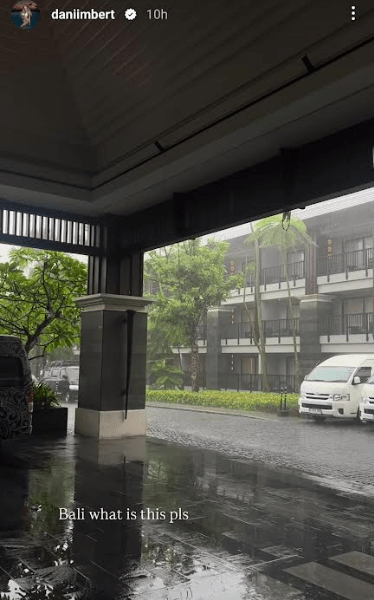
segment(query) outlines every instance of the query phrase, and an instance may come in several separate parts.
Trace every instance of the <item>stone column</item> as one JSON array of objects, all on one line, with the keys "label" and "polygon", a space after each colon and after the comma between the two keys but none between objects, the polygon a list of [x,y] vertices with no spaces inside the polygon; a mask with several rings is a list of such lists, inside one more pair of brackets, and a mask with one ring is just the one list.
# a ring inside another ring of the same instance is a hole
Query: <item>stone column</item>
[{"label": "stone column", "polygon": [[320,294],[310,294],[300,300],[300,365],[302,373],[304,376],[312,370],[316,363],[322,360],[320,339],[321,331],[321,325],[324,317],[332,313],[332,303],[333,297],[328,295]]},{"label": "stone column", "polygon": [[222,356],[221,339],[226,338],[226,330],[231,323],[231,317],[232,311],[228,309],[218,308],[213,308],[208,310],[207,315],[207,343],[206,366],[206,389],[220,389],[220,383],[222,372]]},{"label": "stone column", "polygon": [[[146,431],[145,396],[146,369],[146,325],[147,319],[146,308],[152,301],[140,297],[109,294],[96,294],[76,300],[82,310],[82,320],[79,396],[75,420],[75,432],[83,435],[100,439],[118,438],[145,435]],[[134,311],[129,396],[127,418],[125,418],[125,394],[128,364],[127,359],[128,347],[129,315],[127,311]]]},{"label": "stone column", "polygon": [[315,230],[309,233],[312,237],[313,243],[309,245],[307,244],[305,248],[305,283],[306,295],[314,295],[318,292],[317,277],[317,247],[316,240],[317,238]]}]

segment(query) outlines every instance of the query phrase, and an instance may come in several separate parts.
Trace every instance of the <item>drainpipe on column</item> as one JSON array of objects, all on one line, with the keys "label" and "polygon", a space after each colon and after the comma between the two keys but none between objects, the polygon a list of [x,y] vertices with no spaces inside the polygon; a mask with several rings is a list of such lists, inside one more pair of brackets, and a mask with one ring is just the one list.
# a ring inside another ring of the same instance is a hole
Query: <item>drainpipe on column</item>
[{"label": "drainpipe on column", "polygon": [[125,390],[122,392],[125,397],[125,419],[127,419],[128,405],[129,392],[131,376],[132,349],[133,343],[133,324],[136,311],[132,310],[126,310],[126,316],[124,319],[124,323],[126,324],[127,336],[127,345],[126,368],[126,379]]}]

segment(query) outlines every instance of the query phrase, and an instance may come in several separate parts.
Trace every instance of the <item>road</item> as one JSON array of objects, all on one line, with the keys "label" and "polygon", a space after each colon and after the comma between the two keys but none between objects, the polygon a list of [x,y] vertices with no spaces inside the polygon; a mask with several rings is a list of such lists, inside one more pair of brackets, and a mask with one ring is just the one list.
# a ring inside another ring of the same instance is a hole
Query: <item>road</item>
[{"label": "road", "polygon": [[239,416],[223,415],[155,407],[147,407],[148,436],[187,445],[218,451],[233,457],[243,457],[279,469],[294,470],[342,492],[355,492],[374,499],[374,471],[373,467],[374,447],[374,428],[369,425],[364,426],[350,422],[334,421],[317,424],[312,421],[295,418],[282,418],[262,420]]}]

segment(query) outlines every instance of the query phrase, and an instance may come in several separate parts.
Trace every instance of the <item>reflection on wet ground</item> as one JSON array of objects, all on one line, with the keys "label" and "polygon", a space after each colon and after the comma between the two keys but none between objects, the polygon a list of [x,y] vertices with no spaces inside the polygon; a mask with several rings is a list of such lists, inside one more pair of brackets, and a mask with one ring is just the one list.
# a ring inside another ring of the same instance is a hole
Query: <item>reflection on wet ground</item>
[{"label": "reflection on wet ground", "polygon": [[[0,465],[0,599],[96,600],[125,599],[164,600],[312,600],[344,598],[354,600],[374,598],[374,519],[372,504],[323,489],[293,473],[284,474],[241,459],[230,459],[211,451],[179,446],[157,440],[132,439],[125,442],[99,442],[70,436],[57,440],[33,438],[6,443]],[[70,519],[60,519],[60,510],[68,509]],[[94,512],[102,510],[105,518],[96,520]]]}]

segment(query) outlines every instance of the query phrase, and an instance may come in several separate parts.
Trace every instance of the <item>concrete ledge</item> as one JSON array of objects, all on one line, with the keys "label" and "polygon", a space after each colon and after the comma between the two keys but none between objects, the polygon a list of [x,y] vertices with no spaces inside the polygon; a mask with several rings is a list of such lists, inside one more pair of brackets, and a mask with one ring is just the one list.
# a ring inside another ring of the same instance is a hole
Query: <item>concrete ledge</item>
[{"label": "concrete ledge", "polygon": [[276,414],[272,413],[263,413],[258,411],[254,412],[244,411],[237,411],[234,409],[229,408],[205,407],[201,407],[193,405],[178,404],[146,401],[146,407],[155,408],[179,410],[217,414],[229,416],[235,416],[263,420],[270,420],[277,421],[278,419]]},{"label": "concrete ledge", "polygon": [[99,411],[77,407],[75,414],[75,433],[85,436],[100,439],[118,439],[122,438],[146,435],[146,409],[133,410],[129,410],[125,420],[125,410],[111,411]]},{"label": "concrete ledge", "polygon": [[153,303],[153,300],[142,297],[131,296],[110,294],[100,293],[78,298],[75,300],[80,308],[85,312],[102,311],[107,310],[121,312],[121,311],[134,310],[137,312],[147,312],[147,306]]}]

